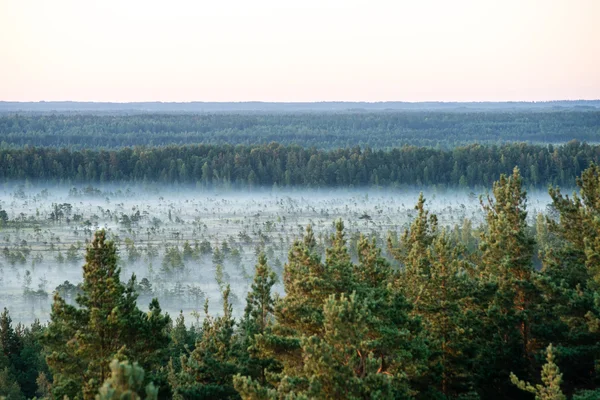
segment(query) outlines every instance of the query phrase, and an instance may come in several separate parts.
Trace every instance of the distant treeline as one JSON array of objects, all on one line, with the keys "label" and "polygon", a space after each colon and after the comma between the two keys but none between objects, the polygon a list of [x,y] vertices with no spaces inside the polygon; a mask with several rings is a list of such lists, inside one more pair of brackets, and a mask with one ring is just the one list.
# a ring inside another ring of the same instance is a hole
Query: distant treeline
[{"label": "distant treeline", "polygon": [[353,102],[335,101],[313,102],[265,102],[257,101],[235,102],[132,102],[122,103],[100,102],[82,102],[68,101],[14,102],[0,101],[0,112],[72,112],[105,113],[158,112],[162,113],[201,112],[271,112],[275,113],[296,112],[319,112],[368,111],[447,111],[451,112],[480,111],[552,111],[570,109],[587,110],[600,109],[600,100],[557,100],[555,101],[531,102],[512,101],[508,102],[410,102],[395,101],[373,102]]},{"label": "distant treeline", "polygon": [[375,149],[387,149],[407,145],[447,148],[473,143],[502,144],[509,142],[548,143],[565,143],[573,139],[589,142],[600,142],[600,111],[571,111],[525,111],[448,112],[430,111],[356,112],[266,113],[142,114],[124,115],[58,114],[6,114],[0,117],[0,146],[7,147],[42,146],[80,149],[199,144],[258,145],[275,141],[282,144],[324,149],[351,148],[355,146],[368,146]]},{"label": "distant treeline", "polygon": [[345,187],[423,185],[461,186],[465,187],[488,186],[502,173],[509,173],[516,165],[520,168],[525,184],[534,187],[545,187],[550,184],[554,185],[571,186],[575,178],[593,162],[600,163],[600,146],[572,141],[562,146],[517,143],[495,146],[472,145],[445,150],[408,146],[387,151],[356,147],[330,151],[277,144],[247,146],[215,145],[195,145],[146,148],[141,147],[112,150],[75,150],[29,147],[21,149],[0,149],[0,181],[21,180],[59,182],[150,182],[232,186],[236,187],[273,186]]}]

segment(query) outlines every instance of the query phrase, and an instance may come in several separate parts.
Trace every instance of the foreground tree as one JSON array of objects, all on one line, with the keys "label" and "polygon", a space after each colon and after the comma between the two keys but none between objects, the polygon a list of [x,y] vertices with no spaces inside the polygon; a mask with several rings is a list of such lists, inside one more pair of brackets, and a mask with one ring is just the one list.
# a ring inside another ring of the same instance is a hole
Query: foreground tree
[{"label": "foreground tree", "polygon": [[518,379],[518,378],[515,374],[511,373],[510,378],[511,382],[522,390],[534,394],[536,400],[567,400],[566,396],[562,392],[560,386],[562,382],[562,375],[558,367],[554,362],[554,354],[552,345],[549,345],[546,351],[546,364],[543,366],[541,379],[543,384],[539,384],[533,385],[527,382]]},{"label": "foreground tree", "polygon": [[254,279],[247,297],[247,303],[243,318],[240,325],[242,346],[243,350],[247,351],[247,358],[243,362],[246,373],[256,379],[262,384],[266,384],[266,371],[268,367],[272,365],[274,361],[270,358],[265,358],[261,357],[257,347],[255,337],[265,333],[273,322],[274,302],[271,292],[272,288],[276,281],[276,276],[273,270],[268,266],[266,257],[264,253],[259,253],[258,263],[255,268],[255,272]]},{"label": "foreground tree", "polygon": [[235,331],[235,321],[232,315],[232,307],[229,299],[230,293],[230,288],[228,284],[223,293],[223,315],[214,318],[208,314],[208,301],[205,305],[205,318],[203,323],[201,336],[195,345],[195,349],[190,353],[181,357],[181,371],[176,371],[172,362],[170,364],[169,380],[173,391],[173,399],[238,399],[239,397],[233,386],[233,376],[240,372],[240,361],[241,347]]},{"label": "foreground tree", "polygon": [[570,196],[563,195],[558,187],[551,188],[549,192],[553,201],[552,208],[557,212],[556,216],[550,215],[547,219],[550,235],[556,244],[546,252],[543,261],[543,272],[547,282],[546,295],[552,300],[553,306],[552,310],[556,317],[555,337],[553,341],[563,349],[566,356],[562,358],[564,364],[565,392],[569,394],[579,387],[594,387],[600,383],[597,367],[600,357],[600,167],[593,163],[576,181],[579,191]]},{"label": "foreground tree", "polygon": [[161,356],[167,345],[169,338],[167,331],[170,321],[169,315],[162,315],[157,300],[152,301],[149,314],[142,313],[136,306],[135,276],[126,287],[120,280],[120,270],[117,266],[117,251],[113,242],[106,240],[106,232],[98,231],[87,250],[81,294],[76,299],[77,307],[67,304],[59,295],[55,293],[50,322],[43,341],[48,355],[47,361],[53,375],[53,396],[60,398],[67,396],[72,399],[94,399],[99,387],[109,376],[111,372],[109,365],[113,358],[138,360],[145,368],[158,370],[161,363],[165,361]]},{"label": "foreground tree", "polygon": [[265,375],[267,383],[263,383],[248,376],[237,376],[233,382],[243,399],[321,398],[402,398],[416,393],[411,383],[422,375],[424,366],[422,362],[426,349],[417,334],[420,324],[408,315],[410,307],[400,293],[392,289],[391,267],[374,244],[363,238],[360,244],[359,264],[355,265],[351,262],[344,238],[343,224],[338,222],[324,261],[312,251],[309,229],[306,240],[296,242],[289,254],[289,260],[284,269],[284,282],[286,296],[276,301],[274,309],[275,322],[265,333],[256,335],[257,349],[263,358],[273,358],[275,362]]},{"label": "foreground tree", "polygon": [[121,362],[115,359],[110,363],[111,375],[104,383],[96,396],[96,400],[119,400],[123,399],[136,400],[141,400],[140,392],[144,391],[146,395],[143,399],[148,400],[157,400],[158,391],[151,382],[144,387],[145,379],[144,369],[140,367],[136,362],[131,365],[127,361]]},{"label": "foreground tree", "polygon": [[537,349],[531,322],[536,319],[536,308],[539,303],[539,292],[535,284],[536,275],[532,264],[534,241],[527,225],[526,192],[522,188],[522,181],[519,170],[515,168],[511,176],[502,175],[493,186],[493,199],[489,197],[487,203],[481,202],[486,213],[487,230],[483,232],[480,247],[482,253],[479,274],[481,280],[491,291],[479,293],[484,305],[482,316],[483,326],[481,338],[486,341],[478,344],[482,355],[478,363],[478,368],[485,373],[478,375],[483,397],[487,398],[520,396],[507,384],[509,373],[515,371],[522,375],[532,376],[534,354]]},{"label": "foreground tree", "polygon": [[388,250],[400,264],[401,268],[394,276],[395,288],[404,295],[412,306],[411,315],[421,319],[424,327],[422,335],[429,348],[428,372],[420,383],[423,396],[434,398],[440,396],[451,398],[472,392],[473,378],[468,372],[473,368],[469,358],[473,356],[474,347],[470,344],[478,331],[475,302],[473,298],[476,284],[470,277],[470,271],[463,257],[463,247],[454,243],[447,232],[437,228],[437,215],[429,213],[425,206],[425,198],[421,192],[416,207],[417,215],[408,229],[404,231],[398,243],[394,243],[390,236],[388,243]]}]

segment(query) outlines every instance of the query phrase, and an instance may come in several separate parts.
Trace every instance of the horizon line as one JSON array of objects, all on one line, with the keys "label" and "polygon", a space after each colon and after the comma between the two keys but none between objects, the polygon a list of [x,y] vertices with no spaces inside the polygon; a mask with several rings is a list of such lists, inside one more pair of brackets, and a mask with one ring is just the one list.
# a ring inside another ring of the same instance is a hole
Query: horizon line
[{"label": "horizon line", "polygon": [[303,101],[280,101],[258,100],[241,100],[221,101],[201,100],[179,101],[146,100],[134,101],[106,101],[84,100],[0,100],[0,103],[89,103],[112,104],[158,103],[167,104],[183,104],[206,103],[220,104],[231,103],[237,103],[239,104],[248,103],[299,104],[339,103],[364,103],[369,104],[392,103],[421,104],[431,103],[454,104],[493,103],[542,103],[565,102],[591,102],[600,101],[600,97],[598,98],[562,99],[559,98],[551,100],[472,100],[468,101],[452,100],[429,100],[419,101],[397,100],[379,100],[375,101],[365,100],[325,100]]}]

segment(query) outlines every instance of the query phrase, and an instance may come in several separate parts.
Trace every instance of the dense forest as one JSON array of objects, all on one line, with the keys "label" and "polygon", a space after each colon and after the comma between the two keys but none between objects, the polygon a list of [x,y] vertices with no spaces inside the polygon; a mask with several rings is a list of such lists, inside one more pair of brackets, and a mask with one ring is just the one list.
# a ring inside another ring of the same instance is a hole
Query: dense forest
[{"label": "dense forest", "polygon": [[[340,219],[326,249],[318,247],[311,225],[291,248],[281,277],[286,295],[274,296],[271,290],[277,279],[264,253],[259,255],[242,317],[234,319],[229,286],[222,287],[222,314],[206,316],[201,323],[188,325],[181,314],[174,320],[163,312],[157,300],[152,300],[147,313],[137,308],[138,286],[135,275],[127,282],[121,280],[116,246],[101,229],[87,247],[83,277],[75,303],[55,292],[50,323],[13,326],[8,309],[0,315],[0,395],[12,400],[26,398],[115,399],[131,398],[162,399],[446,399],[599,399],[600,323],[600,167],[591,164],[577,179],[578,192],[567,197],[557,188],[549,189],[553,211],[538,226],[537,234],[527,223],[527,193],[518,167],[492,184],[490,196],[480,199],[486,221],[476,244],[451,234],[439,225],[437,216],[429,212],[423,194],[418,198],[412,223],[403,232],[391,232],[385,249],[363,236],[352,247]],[[533,267],[536,257],[541,263],[541,269]]]},{"label": "dense forest", "polygon": [[548,143],[565,143],[573,139],[594,143],[600,140],[600,112],[593,108],[588,111],[490,111],[446,112],[437,111],[391,112],[231,113],[101,115],[68,113],[56,114],[0,114],[0,147],[44,146],[74,148],[114,148],[132,146],[154,146],[200,144],[258,145],[275,141],[285,145],[296,145],[321,149],[351,148],[357,146],[385,149],[406,145],[448,148],[472,143],[501,144],[509,142]]},{"label": "dense forest", "polygon": [[49,182],[83,183],[140,182],[180,183],[229,187],[290,186],[321,187],[346,187],[427,185],[475,187],[488,186],[502,173],[509,173],[515,165],[519,167],[526,187],[546,187],[550,184],[570,187],[578,175],[593,162],[600,162],[600,146],[572,141],[563,146],[515,144],[496,146],[469,145],[448,150],[441,150],[419,147],[403,147],[386,151],[356,148],[327,151],[275,144],[246,146],[216,145],[196,145],[140,148],[125,148],[117,150],[75,150],[28,147],[21,149],[0,149],[0,181],[23,180]]},{"label": "dense forest", "polygon": [[[507,109],[449,110],[442,104],[434,110],[366,110],[174,113],[112,112],[6,112],[0,115],[0,183],[6,183],[0,205],[1,254],[0,285],[4,285],[0,318],[0,400],[49,399],[441,399],[591,400],[600,398],[600,112],[596,110]],[[415,187],[432,190],[462,188],[478,215],[462,204],[443,203],[438,216],[431,212],[432,202],[421,193],[413,210],[400,199],[369,197],[367,191],[343,201],[328,196],[309,204],[288,196],[266,198],[246,188],[285,188],[317,198],[317,188],[389,188],[389,197]],[[49,281],[40,271],[70,277],[54,289],[50,319],[26,325],[11,320],[23,315],[23,307],[50,309]],[[166,190],[183,189],[168,198],[149,199],[149,191],[134,195],[126,184],[167,184]],[[532,214],[526,190],[549,189]],[[191,277],[219,283],[210,299]],[[244,189],[236,203],[217,194],[220,189]],[[48,192],[48,185],[71,187],[65,201]],[[28,183],[41,183],[45,188],[36,194],[25,193]],[[576,185],[579,190],[570,197],[558,189]],[[82,278],[73,280],[74,266],[83,264]],[[473,189],[490,191],[477,202]],[[118,187],[113,195],[92,187]],[[230,277],[232,264],[242,275]],[[161,281],[179,279],[172,288]],[[183,198],[183,192],[206,199]],[[249,285],[239,296],[241,281]],[[140,281],[133,271],[145,271]],[[148,268],[126,269],[146,263]]]}]

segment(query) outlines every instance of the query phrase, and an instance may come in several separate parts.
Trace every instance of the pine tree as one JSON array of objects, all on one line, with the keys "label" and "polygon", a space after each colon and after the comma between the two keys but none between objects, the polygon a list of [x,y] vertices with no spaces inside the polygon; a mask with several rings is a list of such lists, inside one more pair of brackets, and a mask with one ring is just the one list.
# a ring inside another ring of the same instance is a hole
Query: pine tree
[{"label": "pine tree", "polygon": [[171,329],[170,334],[171,339],[169,349],[170,358],[177,360],[180,356],[188,351],[192,351],[194,347],[196,339],[196,331],[195,327],[187,328],[185,324],[185,319],[183,313],[181,310],[179,315],[176,319],[174,327]]},{"label": "pine tree", "polygon": [[295,242],[284,270],[285,297],[276,301],[274,309],[275,322],[265,333],[256,335],[257,347],[262,357],[272,357],[278,362],[267,374],[267,383],[263,384],[248,377],[236,376],[235,381],[236,388],[243,399],[317,398],[369,398],[370,394],[385,398],[398,398],[413,393],[410,384],[424,372],[422,360],[427,350],[417,335],[420,323],[408,316],[409,306],[401,294],[391,289],[391,268],[374,244],[363,238],[361,242],[360,265],[353,265],[346,247],[342,223],[337,221],[331,247],[326,249],[325,263],[321,263],[316,255],[310,252],[304,241]]},{"label": "pine tree", "polygon": [[121,399],[140,400],[143,398],[139,394],[143,389],[146,395],[144,400],[156,400],[158,395],[158,391],[151,382],[144,389],[144,369],[136,363],[130,365],[128,361],[119,362],[116,358],[110,364],[111,376],[107,379],[99,390],[99,394],[95,396],[96,400],[117,400]]},{"label": "pine tree", "polygon": [[8,367],[0,367],[0,399],[13,400],[24,400],[25,398],[19,387],[18,383],[10,371]]},{"label": "pine tree", "polygon": [[554,361],[554,354],[552,345],[550,344],[546,351],[546,363],[542,369],[542,375],[541,377],[543,385],[538,384],[534,385],[518,379],[517,376],[511,373],[510,378],[511,382],[522,390],[534,394],[536,400],[567,400],[566,396],[562,392],[560,386],[562,382],[562,375],[558,367]]},{"label": "pine tree", "polygon": [[151,302],[149,314],[144,314],[136,307],[135,276],[126,287],[119,278],[120,270],[117,265],[117,251],[114,243],[106,240],[106,232],[98,231],[87,250],[82,289],[76,300],[78,307],[67,304],[58,293],[55,293],[50,322],[43,341],[48,355],[47,361],[53,375],[53,396],[58,397],[67,396],[72,399],[94,399],[99,387],[110,375],[109,365],[113,358],[129,358],[138,360],[148,368],[154,369],[163,360],[159,355],[168,342],[167,327],[170,323],[170,317],[162,315],[157,300]]},{"label": "pine tree", "polygon": [[478,367],[485,373],[478,377],[484,388],[485,397],[502,396],[515,396],[506,385],[509,371],[518,371],[522,374],[530,373],[537,341],[533,338],[531,321],[535,318],[535,306],[539,297],[539,293],[534,281],[533,257],[534,241],[527,226],[526,193],[522,188],[522,180],[517,167],[510,176],[501,175],[499,180],[493,184],[493,199],[488,196],[487,204],[481,200],[486,215],[487,229],[482,235],[480,247],[482,253],[480,275],[482,282],[493,288],[487,300],[482,296],[484,304],[484,332],[481,332],[486,341],[479,344],[482,354],[480,359],[483,364]]},{"label": "pine tree", "polygon": [[431,245],[437,233],[438,227],[438,220],[435,214],[429,215],[429,211],[425,209],[425,197],[421,191],[415,209],[417,212],[417,216],[409,228],[402,235],[398,244],[394,243],[390,236],[388,239],[388,249],[393,256],[401,265],[406,270],[412,274],[428,274],[428,265],[425,253],[427,247]]},{"label": "pine tree", "polygon": [[344,224],[341,219],[335,222],[335,226],[336,230],[335,234],[331,236],[331,246],[325,250],[325,261],[324,265],[325,271],[325,278],[331,287],[332,293],[350,293],[354,287],[353,272],[354,268],[351,259],[347,246],[344,229]]},{"label": "pine tree", "polygon": [[281,365],[281,370],[271,371],[271,375],[264,374],[269,383],[265,384],[248,376],[235,378],[235,386],[244,399],[266,398],[268,392],[274,395],[277,391],[268,387],[276,387],[283,377],[294,374],[302,366],[302,352],[300,338],[302,332],[319,333],[322,328],[322,306],[326,297],[333,292],[333,285],[328,281],[326,267],[321,263],[318,255],[311,251],[309,246],[312,241],[312,230],[307,228],[307,234],[304,240],[295,242],[289,252],[288,261],[284,267],[283,281],[286,292],[286,296],[274,303],[273,311],[276,322],[269,330],[254,336],[256,352],[258,356],[265,359],[274,358]]},{"label": "pine tree", "polygon": [[424,197],[421,192],[416,208],[418,213],[408,229],[404,232],[398,245],[394,246],[393,240],[388,242],[388,247],[403,267],[395,276],[395,286],[413,306],[411,314],[422,319],[424,325],[423,338],[429,345],[429,370],[421,384],[425,397],[434,397],[441,394],[446,397],[467,393],[471,390],[470,366],[467,356],[472,353],[473,347],[470,342],[477,331],[472,320],[474,313],[474,282],[470,279],[467,266],[463,256],[463,247],[454,244],[446,231],[437,229],[437,216],[426,210]]},{"label": "pine tree", "polygon": [[314,251],[316,248],[316,242],[312,228],[312,224],[308,224],[306,228],[306,231],[303,240],[304,244],[309,251]]},{"label": "pine tree", "polygon": [[19,356],[19,361],[15,365],[18,369],[17,378],[24,395],[28,398],[35,397],[38,385],[36,381],[39,374],[49,374],[40,339],[43,334],[44,329],[37,319],[30,326],[21,329],[19,325],[17,330],[22,346]]},{"label": "pine tree", "polygon": [[543,260],[543,275],[546,283],[545,294],[552,306],[551,312],[554,316],[554,341],[560,344],[564,357],[565,392],[571,393],[578,387],[589,387],[599,383],[596,364],[600,358],[600,318],[600,303],[598,299],[599,266],[600,234],[600,168],[593,163],[576,181],[579,191],[570,196],[563,196],[559,188],[550,188],[549,192],[553,202],[552,207],[559,213],[557,217],[547,218],[549,233],[554,244],[545,254]]},{"label": "pine tree", "polygon": [[392,269],[388,261],[381,256],[381,250],[377,247],[375,239],[369,241],[365,236],[361,235],[358,242],[358,259],[359,263],[354,266],[353,273],[354,278],[357,282],[358,286],[365,286],[368,288],[376,288],[391,282],[392,274]]},{"label": "pine tree", "polygon": [[4,355],[11,364],[13,364],[18,361],[23,345],[21,338],[17,334],[15,330],[12,326],[12,320],[6,307],[3,311],[0,315],[0,347]]},{"label": "pine tree", "polygon": [[267,264],[266,254],[262,253],[259,256],[258,263],[255,268],[254,280],[247,296],[247,303],[243,319],[240,327],[242,331],[242,347],[248,351],[248,358],[245,364],[246,373],[255,378],[263,385],[267,382],[265,374],[266,370],[274,361],[269,358],[261,358],[256,345],[255,336],[260,335],[265,333],[268,327],[272,323],[274,308],[274,301],[271,294],[271,290],[276,281],[276,275]]},{"label": "pine tree", "polygon": [[240,352],[239,341],[236,336],[235,329],[235,321],[232,316],[232,307],[229,300],[230,288],[228,284],[223,293],[223,315],[214,318],[208,314],[208,302],[204,303],[206,316],[204,320],[200,339],[196,342],[194,350],[190,354],[181,356],[181,371],[177,372],[171,362],[169,379],[173,392],[173,399],[238,399],[239,397],[233,386],[233,376],[239,372],[240,366]]},{"label": "pine tree", "polygon": [[4,380],[14,378],[23,395],[27,398],[34,398],[36,390],[36,378],[39,373],[47,370],[39,340],[42,330],[39,320],[34,321],[30,327],[25,327],[19,323],[14,329],[12,325],[12,320],[6,307],[0,316],[0,348],[1,356],[4,362],[0,362],[0,370],[7,367],[7,371]]},{"label": "pine tree", "polygon": [[302,373],[298,376],[289,376],[284,378],[281,387],[291,386],[301,377],[307,382],[294,392],[295,395],[304,395],[309,398],[334,399],[338,398],[355,399],[376,398],[383,399],[393,399],[394,395],[392,375],[378,373],[380,368],[384,367],[373,353],[369,351],[369,344],[367,321],[370,311],[352,294],[347,298],[343,293],[337,300],[333,294],[324,304],[324,333],[318,336],[303,337],[301,343],[304,362]]}]

